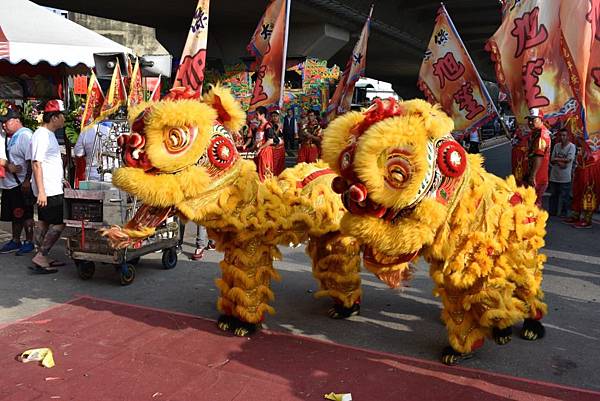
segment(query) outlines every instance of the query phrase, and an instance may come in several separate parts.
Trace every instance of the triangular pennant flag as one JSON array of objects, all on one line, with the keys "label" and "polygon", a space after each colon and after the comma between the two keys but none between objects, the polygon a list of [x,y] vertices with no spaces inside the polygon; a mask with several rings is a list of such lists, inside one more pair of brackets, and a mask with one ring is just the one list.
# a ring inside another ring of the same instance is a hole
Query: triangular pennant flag
[{"label": "triangular pennant flag", "polygon": [[127,104],[128,108],[132,108],[144,101],[144,92],[143,88],[141,70],[139,64],[139,59],[137,59],[131,75],[130,76],[130,83]]},{"label": "triangular pennant flag", "polygon": [[159,76],[157,82],[151,95],[149,101],[156,102],[160,101],[161,95],[161,91],[162,83],[161,76]]},{"label": "triangular pennant flag", "polygon": [[369,15],[364,25],[359,39],[354,48],[351,56],[349,60],[332,97],[327,108],[327,120],[331,121],[338,115],[340,115],[350,110],[352,98],[354,91],[355,83],[364,75],[366,67],[366,59],[367,47],[370,29],[370,25],[373,7],[371,7]]},{"label": "triangular pennant flag", "polygon": [[252,113],[260,106],[264,106],[270,110],[279,108],[281,104],[287,51],[287,37],[289,21],[289,0],[272,0],[269,4],[255,31],[247,49],[250,53],[256,57],[254,87],[248,113]]},{"label": "triangular pennant flag", "polygon": [[84,111],[82,116],[81,125],[81,132],[95,123],[100,116],[102,106],[104,102],[104,95],[93,70],[90,78],[87,93],[87,97]]},{"label": "triangular pennant flag", "polygon": [[117,111],[119,107],[127,104],[127,97],[122,78],[119,62],[117,60],[113,73],[109,89],[101,110],[101,117],[109,116]]},{"label": "triangular pennant flag", "polygon": [[210,0],[199,0],[196,9],[181,58],[181,62],[177,72],[173,87],[180,86],[190,88],[195,91],[201,92],[204,79],[204,75],[208,30]]},{"label": "triangular pennant flag", "polygon": [[442,108],[454,121],[455,131],[468,131],[484,124],[494,115],[494,109],[493,103],[461,38],[443,4],[438,10],[432,35],[423,59],[419,73],[418,86],[423,91],[429,102],[440,104]]}]

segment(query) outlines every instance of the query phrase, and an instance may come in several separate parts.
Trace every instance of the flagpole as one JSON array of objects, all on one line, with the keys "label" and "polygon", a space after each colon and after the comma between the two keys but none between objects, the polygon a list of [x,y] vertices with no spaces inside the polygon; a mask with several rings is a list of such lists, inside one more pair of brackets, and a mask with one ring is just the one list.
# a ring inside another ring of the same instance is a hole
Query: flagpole
[{"label": "flagpole", "polygon": [[463,47],[468,58],[473,67],[480,86],[484,95],[492,107],[497,116],[500,121],[502,127],[507,138],[511,140],[511,136],[505,123],[501,117],[485,85],[484,84],[482,79],[475,64],[472,59],[468,50],[464,44],[461,37],[456,29],[450,16],[445,7],[444,3],[440,2],[441,6],[445,14],[450,25],[462,47]]},{"label": "flagpole", "polygon": [[284,42],[282,56],[283,57],[282,64],[282,69],[279,98],[278,102],[278,106],[281,111],[283,108],[283,104],[285,81],[285,76],[287,60],[287,50],[288,40],[289,26],[289,22],[291,3],[292,0],[285,0],[285,25]]}]

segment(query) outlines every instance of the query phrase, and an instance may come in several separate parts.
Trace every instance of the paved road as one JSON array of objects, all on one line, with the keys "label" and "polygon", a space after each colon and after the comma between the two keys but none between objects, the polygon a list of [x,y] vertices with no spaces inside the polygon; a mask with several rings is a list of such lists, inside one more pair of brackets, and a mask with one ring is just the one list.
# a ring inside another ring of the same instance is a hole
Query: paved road
[{"label": "paved road", "polygon": [[[576,230],[551,218],[546,239],[546,252],[549,256],[543,284],[550,312],[546,319],[547,337],[539,342],[531,343],[515,338],[509,345],[502,347],[487,343],[475,359],[466,362],[464,366],[532,379],[591,389],[600,391],[600,372],[598,360],[600,353],[600,253],[598,224],[592,230]],[[309,259],[301,248],[282,248],[284,260],[275,264],[282,276],[282,282],[274,283],[276,315],[267,319],[266,325],[272,329],[286,331],[319,339],[404,355],[436,360],[445,343],[445,330],[439,319],[440,302],[431,295],[432,284],[427,274],[427,266],[421,262],[417,274],[410,287],[395,291],[389,289],[368,273],[363,274],[364,294],[362,314],[347,321],[332,321],[325,316],[329,305],[328,300],[314,300],[313,293],[318,288],[311,276]],[[0,254],[0,324],[11,322],[82,294],[194,314],[214,319],[218,316],[215,307],[217,292],[213,282],[219,273],[218,264],[220,256],[217,252],[209,252],[205,261],[199,263],[182,260],[173,271],[162,270],[158,253],[142,260],[136,280],[130,287],[121,287],[112,267],[98,268],[95,278],[90,281],[80,281],[73,265],[69,264],[57,274],[48,276],[31,275],[27,268],[29,260],[24,257]],[[484,152],[487,169],[501,175],[508,175],[510,159],[509,145],[504,144]],[[188,237],[186,251],[191,252],[193,239]],[[54,257],[62,257],[62,248],[55,251]],[[5,232],[9,229],[5,223],[0,228]]]}]

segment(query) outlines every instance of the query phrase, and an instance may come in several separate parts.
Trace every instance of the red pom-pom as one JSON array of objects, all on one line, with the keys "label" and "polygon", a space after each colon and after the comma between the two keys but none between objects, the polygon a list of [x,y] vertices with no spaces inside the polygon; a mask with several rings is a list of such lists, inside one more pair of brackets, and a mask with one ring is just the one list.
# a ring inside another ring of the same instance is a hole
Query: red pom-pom
[{"label": "red pom-pom", "polygon": [[463,174],[466,168],[467,161],[467,157],[463,147],[455,141],[449,140],[442,143],[438,150],[437,164],[442,174],[448,177],[457,177]]}]

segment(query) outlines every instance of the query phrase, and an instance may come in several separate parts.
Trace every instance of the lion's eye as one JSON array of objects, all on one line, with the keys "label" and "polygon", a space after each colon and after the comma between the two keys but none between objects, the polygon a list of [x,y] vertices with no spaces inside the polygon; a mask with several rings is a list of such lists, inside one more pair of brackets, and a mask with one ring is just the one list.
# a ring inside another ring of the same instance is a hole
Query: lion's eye
[{"label": "lion's eye", "polygon": [[392,187],[396,189],[400,189],[410,180],[412,173],[412,166],[410,162],[407,158],[397,155],[392,155],[388,160],[386,164],[387,174],[386,179],[386,183]]},{"label": "lion's eye", "polygon": [[179,152],[183,150],[189,145],[191,137],[190,133],[187,127],[182,128],[179,127],[175,128],[170,128],[166,134],[164,142],[166,147],[169,152],[175,153]]}]

